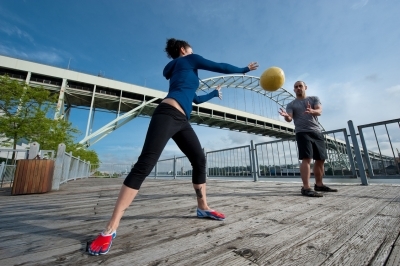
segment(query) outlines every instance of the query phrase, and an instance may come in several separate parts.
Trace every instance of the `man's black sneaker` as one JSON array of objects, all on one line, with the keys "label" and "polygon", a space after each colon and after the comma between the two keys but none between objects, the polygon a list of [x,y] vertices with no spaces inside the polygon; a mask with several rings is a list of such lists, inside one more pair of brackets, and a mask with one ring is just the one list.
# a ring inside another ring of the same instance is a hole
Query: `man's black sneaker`
[{"label": "man's black sneaker", "polygon": [[302,186],[301,190],[301,194],[304,196],[313,197],[323,197],[323,194],[319,193],[315,191],[310,188],[308,189],[304,189]]},{"label": "man's black sneaker", "polygon": [[336,189],[329,188],[329,187],[324,185],[320,186],[317,186],[315,183],[314,188],[315,191],[328,192],[338,192],[338,190]]}]

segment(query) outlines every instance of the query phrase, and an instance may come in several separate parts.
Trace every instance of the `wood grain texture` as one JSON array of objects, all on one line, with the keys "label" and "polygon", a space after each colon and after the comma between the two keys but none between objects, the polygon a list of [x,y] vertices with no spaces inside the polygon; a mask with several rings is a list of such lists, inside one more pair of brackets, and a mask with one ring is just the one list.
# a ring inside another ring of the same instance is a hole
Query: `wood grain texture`
[{"label": "wood grain texture", "polygon": [[[207,265],[399,265],[400,203],[400,186],[390,185],[377,185],[363,186],[352,184],[337,184],[331,185],[340,191],[336,193],[325,193],[323,198],[308,198],[300,195],[300,185],[296,183],[272,182],[208,181],[207,196],[210,207],[224,212],[228,218],[224,222],[196,218],[196,195],[189,180],[161,180],[147,179],[136,199],[124,215],[110,252],[103,256],[90,256],[85,251],[87,242],[92,240],[104,227],[112,212],[123,180],[98,178],[72,181],[61,186],[59,191],[40,194],[10,196],[11,189],[0,189],[0,265]],[[37,186],[45,189],[50,184],[43,182]],[[41,168],[45,171],[39,174],[48,173],[49,168]]]},{"label": "wood grain texture", "polygon": [[45,193],[50,191],[52,182],[54,167],[54,161],[50,160],[19,160],[17,163],[16,172],[14,180],[11,195],[18,195],[40,193]]}]

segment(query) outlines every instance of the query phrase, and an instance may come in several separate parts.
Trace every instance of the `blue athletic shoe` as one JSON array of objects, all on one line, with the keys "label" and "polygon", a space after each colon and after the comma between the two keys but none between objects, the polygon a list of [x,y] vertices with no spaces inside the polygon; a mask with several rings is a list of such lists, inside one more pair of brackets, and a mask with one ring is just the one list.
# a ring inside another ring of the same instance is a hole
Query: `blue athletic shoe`
[{"label": "blue athletic shoe", "polygon": [[202,210],[198,208],[197,209],[197,217],[200,218],[210,218],[215,220],[219,220],[221,221],[225,220],[225,215],[222,213],[218,212],[214,210]]},{"label": "blue athletic shoe", "polygon": [[112,240],[116,237],[116,231],[115,231],[110,234],[106,235],[102,233],[91,243],[88,249],[88,253],[92,255],[102,255],[108,253],[110,249],[112,244]]}]

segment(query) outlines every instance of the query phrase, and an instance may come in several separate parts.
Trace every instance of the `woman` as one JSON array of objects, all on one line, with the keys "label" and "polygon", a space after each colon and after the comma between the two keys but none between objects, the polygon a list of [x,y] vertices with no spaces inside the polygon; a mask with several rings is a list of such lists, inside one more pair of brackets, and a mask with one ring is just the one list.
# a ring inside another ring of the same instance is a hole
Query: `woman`
[{"label": "woman", "polygon": [[164,67],[163,74],[170,83],[168,94],[155,110],[152,116],[141,155],[129,174],[126,178],[122,187],[114,209],[113,214],[105,229],[90,245],[88,249],[90,254],[94,255],[105,254],[109,251],[121,218],[137,194],[142,183],[156,164],[165,146],[170,138],[174,140],[183,153],[187,156],[193,167],[192,176],[192,182],[197,198],[197,217],[202,218],[209,218],[217,220],[225,220],[224,214],[211,209],[208,205],[206,199],[206,159],[198,139],[189,122],[193,102],[199,104],[207,101],[214,97],[222,97],[220,87],[208,94],[199,97],[195,93],[199,85],[198,69],[202,69],[225,74],[244,73],[257,69],[257,63],[253,62],[246,67],[240,68],[224,63],[215,63],[193,53],[191,46],[185,41],[172,39],[167,40],[165,51],[168,57],[174,59]]}]

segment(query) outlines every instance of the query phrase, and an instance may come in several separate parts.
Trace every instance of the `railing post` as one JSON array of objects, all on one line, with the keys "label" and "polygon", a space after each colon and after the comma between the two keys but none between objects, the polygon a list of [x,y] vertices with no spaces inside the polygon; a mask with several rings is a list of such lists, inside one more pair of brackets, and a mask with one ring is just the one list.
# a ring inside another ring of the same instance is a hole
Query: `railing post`
[{"label": "railing post", "polygon": [[67,182],[69,179],[71,175],[72,169],[71,170],[72,156],[72,152],[67,153],[68,156],[65,156],[63,169],[63,178],[62,182]]},{"label": "railing post", "polygon": [[36,159],[34,158],[38,155],[40,146],[39,143],[35,142],[34,142],[30,144],[29,154],[28,159]]},{"label": "railing post", "polygon": [[155,177],[153,178],[157,179],[158,163],[158,161],[155,166]]},{"label": "railing post", "polygon": [[253,140],[251,140],[251,148],[250,146],[251,152],[251,158],[250,156],[252,163],[251,161],[252,174],[254,182],[258,181],[258,175],[256,165],[255,153],[254,144]]},{"label": "railing post", "polygon": [[353,177],[357,177],[357,173],[356,172],[354,160],[352,152],[348,138],[349,136],[347,135],[347,131],[344,127],[343,131],[346,144],[346,148],[350,164],[351,169],[352,171]]},{"label": "railing post", "polygon": [[352,140],[354,150],[356,157],[358,167],[360,174],[361,181],[362,185],[368,185],[368,181],[366,176],[363,161],[359,147],[357,138],[356,134],[352,120],[348,120],[348,125],[350,133]]},{"label": "railing post", "polygon": [[3,183],[3,172],[5,168],[5,162],[2,162],[0,165],[0,180],[1,184],[0,182],[0,187],[2,187]]},{"label": "railing post", "polygon": [[64,144],[59,144],[58,146],[56,158],[54,168],[53,178],[52,185],[52,190],[59,190],[60,183],[62,174],[63,165],[65,152],[65,148],[66,148]]},{"label": "railing post", "polygon": [[174,154],[173,165],[173,179],[176,179],[176,157]]},{"label": "railing post", "polygon": [[88,178],[89,178],[90,174],[90,161],[87,161],[85,167],[85,177]]},{"label": "railing post", "polygon": [[358,127],[359,134],[362,146],[363,146],[364,156],[365,161],[368,167],[369,178],[370,177],[371,179],[374,175],[373,171],[373,167],[371,163],[369,155],[366,144],[365,140],[363,135],[362,128]]},{"label": "railing post", "polygon": [[208,178],[208,170],[207,157],[207,153],[205,148],[203,146],[203,151],[205,158],[205,162],[206,166],[205,164],[206,177],[206,181]]},{"label": "railing post", "polygon": [[83,178],[83,168],[85,163],[85,159],[84,161],[80,160],[79,163],[78,171],[79,173],[79,178]]},{"label": "railing post", "polygon": [[76,180],[77,178],[78,173],[79,161],[79,156],[76,158],[74,158],[73,163],[73,180]]}]

